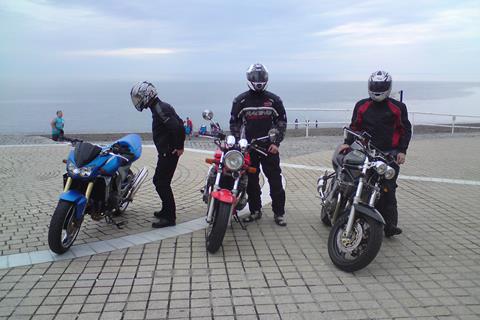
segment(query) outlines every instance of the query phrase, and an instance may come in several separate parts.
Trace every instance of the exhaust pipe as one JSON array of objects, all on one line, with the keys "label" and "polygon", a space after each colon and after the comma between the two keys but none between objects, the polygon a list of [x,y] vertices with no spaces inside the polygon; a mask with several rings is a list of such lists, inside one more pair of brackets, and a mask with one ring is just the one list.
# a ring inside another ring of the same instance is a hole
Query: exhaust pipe
[{"label": "exhaust pipe", "polygon": [[132,201],[135,195],[139,189],[140,187],[146,179],[148,175],[148,169],[144,166],[138,173],[135,177],[131,188],[126,198],[130,201]]},{"label": "exhaust pipe", "polygon": [[326,198],[324,192],[326,185],[325,176],[323,176],[319,178],[317,182],[317,191],[319,194],[323,205],[324,203]]}]

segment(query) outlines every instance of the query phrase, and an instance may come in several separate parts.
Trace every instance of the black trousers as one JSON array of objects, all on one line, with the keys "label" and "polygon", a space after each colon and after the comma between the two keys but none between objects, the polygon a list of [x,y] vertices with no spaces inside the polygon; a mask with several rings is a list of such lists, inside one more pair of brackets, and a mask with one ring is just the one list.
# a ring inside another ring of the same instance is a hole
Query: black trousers
[{"label": "black trousers", "polygon": [[249,208],[251,212],[262,208],[261,199],[261,189],[259,184],[260,164],[261,164],[264,173],[270,185],[270,195],[272,199],[272,208],[275,215],[283,216],[285,213],[285,192],[283,188],[279,154],[274,155],[270,154],[266,157],[253,151],[250,155],[251,157],[251,166],[257,168],[257,172],[253,174],[251,173],[248,174],[248,181],[247,192],[249,204]]},{"label": "black trousers", "polygon": [[162,153],[158,155],[157,165],[153,179],[153,183],[159,196],[162,201],[162,209],[165,213],[164,217],[170,221],[176,221],[176,207],[174,197],[171,186],[171,182],[178,163],[179,157],[168,152],[166,153]]},{"label": "black trousers", "polygon": [[394,164],[389,164],[396,170],[396,174],[394,178],[390,180],[386,180],[383,185],[383,188],[381,196],[376,205],[377,210],[381,213],[386,222],[385,229],[389,230],[388,229],[392,227],[396,227],[398,223],[398,214],[396,194],[397,184],[396,182],[398,177],[400,168],[397,164],[393,163]]}]

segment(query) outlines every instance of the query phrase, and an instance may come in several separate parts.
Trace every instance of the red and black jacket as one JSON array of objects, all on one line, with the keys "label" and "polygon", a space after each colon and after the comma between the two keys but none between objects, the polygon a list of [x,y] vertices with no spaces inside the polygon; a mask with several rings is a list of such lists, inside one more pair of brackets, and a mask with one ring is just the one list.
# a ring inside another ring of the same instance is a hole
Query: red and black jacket
[{"label": "red and black jacket", "polygon": [[241,94],[234,99],[232,106],[230,124],[230,131],[236,138],[240,137],[242,126],[245,124],[246,139],[250,142],[252,139],[267,136],[270,129],[275,128],[279,131],[275,144],[278,145],[283,140],[287,124],[287,118],[285,109],[282,100],[276,95],[268,91],[264,91],[258,92],[250,90]]},{"label": "red and black jacket", "polygon": [[[396,150],[399,152],[406,153],[411,137],[411,124],[408,118],[408,112],[405,104],[392,98],[388,98],[381,102],[377,102],[370,99],[364,99],[357,102],[354,109],[350,129],[357,131],[367,131],[372,137],[372,144],[381,150],[385,151]],[[351,137],[345,140],[346,145],[353,143],[353,138]]]}]

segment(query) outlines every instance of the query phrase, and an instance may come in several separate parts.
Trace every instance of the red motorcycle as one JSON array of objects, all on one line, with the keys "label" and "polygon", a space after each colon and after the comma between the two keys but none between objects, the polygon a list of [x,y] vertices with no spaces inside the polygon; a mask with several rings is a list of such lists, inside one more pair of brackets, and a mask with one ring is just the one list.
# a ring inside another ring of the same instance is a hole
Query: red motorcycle
[{"label": "red motorcycle", "polygon": [[256,173],[256,168],[250,166],[250,151],[255,151],[267,156],[267,151],[258,143],[270,141],[274,141],[277,134],[277,129],[272,129],[267,136],[255,139],[248,143],[246,139],[242,138],[238,140],[232,135],[226,136],[218,125],[212,121],[213,113],[209,110],[205,110],[202,115],[205,120],[209,121],[217,127],[217,132],[214,138],[214,143],[218,146],[213,158],[207,158],[206,162],[211,165],[208,171],[204,187],[201,191],[203,194],[203,200],[208,206],[206,222],[207,220],[208,225],[206,233],[206,248],[211,253],[216,253],[222,244],[231,217],[241,225],[242,229],[247,229],[238,216],[238,212],[244,208],[248,202],[246,191],[248,183],[248,173]]}]

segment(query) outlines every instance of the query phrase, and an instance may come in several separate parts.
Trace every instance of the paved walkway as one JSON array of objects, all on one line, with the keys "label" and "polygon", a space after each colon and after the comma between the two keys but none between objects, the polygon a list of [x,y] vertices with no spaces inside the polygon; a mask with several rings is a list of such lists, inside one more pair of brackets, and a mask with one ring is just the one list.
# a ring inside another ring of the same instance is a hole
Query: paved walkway
[{"label": "paved walkway", "polygon": [[[242,231],[237,224],[227,231],[222,250],[214,255],[206,254],[203,230],[90,256],[13,268],[0,268],[0,319],[160,319],[164,318],[221,319],[382,319],[401,318],[442,319],[480,319],[480,215],[480,186],[409,180],[400,180],[399,196],[400,222],[405,232],[398,238],[385,240],[380,253],[370,266],[354,274],[346,274],[336,269],[329,259],[326,246],[329,230],[319,222],[320,205],[314,189],[319,171],[284,166],[284,175],[287,182],[287,211],[289,222],[288,228],[279,228],[273,222],[271,210],[267,205],[265,218]],[[48,224],[61,189],[62,160],[68,151],[68,146],[0,147],[0,250],[2,255],[45,250]],[[401,170],[404,175],[480,181],[480,143],[477,137],[464,137],[413,141],[406,164]],[[122,231],[102,221],[88,221],[84,225],[77,241],[79,245],[102,240],[109,240],[150,231],[151,211],[158,208],[158,199],[151,183],[147,182],[125,215],[126,226]],[[178,218],[180,223],[202,218],[205,210],[198,191],[203,181],[206,168],[202,153],[186,152],[175,176],[174,188],[178,199]],[[331,151],[314,148],[298,152],[301,144],[292,139],[284,144],[285,163],[315,167],[329,167]],[[145,148],[144,154],[137,167],[146,166],[153,170],[155,163],[154,149]],[[296,145],[295,154],[301,155],[293,157],[289,144]],[[319,143],[312,139],[310,144],[315,147]]]}]

